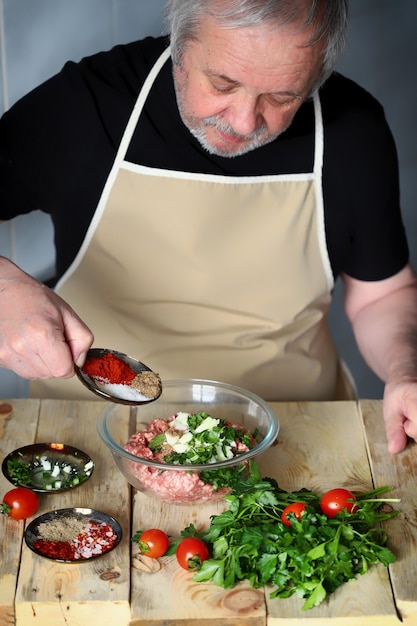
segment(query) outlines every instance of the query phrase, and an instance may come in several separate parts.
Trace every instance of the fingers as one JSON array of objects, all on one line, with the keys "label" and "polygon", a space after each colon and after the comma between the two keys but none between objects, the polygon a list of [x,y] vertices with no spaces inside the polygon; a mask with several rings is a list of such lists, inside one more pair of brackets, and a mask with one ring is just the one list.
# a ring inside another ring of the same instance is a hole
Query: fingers
[{"label": "fingers", "polygon": [[388,402],[384,398],[384,413],[385,427],[388,445],[388,451],[392,454],[396,454],[405,448],[407,441],[407,437],[404,428],[404,417],[400,412],[391,410],[388,405]]},{"label": "fingers", "polygon": [[395,385],[386,385],[384,396],[383,408],[388,447],[389,453],[396,454],[402,451],[407,445],[408,437],[417,441],[417,384],[412,382]]},{"label": "fingers", "polygon": [[404,429],[402,425],[398,428],[389,430],[387,427],[388,452],[394,455],[402,451],[406,447],[407,441],[407,437]]},{"label": "fingers", "polygon": [[29,379],[68,378],[74,375],[74,362],[82,363],[86,353],[93,341],[93,334],[67,303],[51,290],[26,274],[12,264],[6,265],[2,264],[4,273],[0,280],[0,366],[12,370],[22,377]]},{"label": "fingers", "polygon": [[76,314],[72,309],[66,309],[63,318],[65,339],[70,351],[72,360],[78,367],[82,367],[84,365],[88,349],[90,348],[94,341],[94,336],[92,332]]},{"label": "fingers", "polygon": [[68,326],[65,334],[63,322],[58,324],[56,320],[52,323],[49,318],[37,318],[33,320],[34,324],[19,325],[20,330],[18,339],[9,339],[7,349],[0,350],[1,364],[24,378],[31,379],[67,378],[74,376],[74,359],[72,349],[76,351],[76,359],[81,354],[86,352],[90,346],[92,334],[84,324],[74,319]]}]

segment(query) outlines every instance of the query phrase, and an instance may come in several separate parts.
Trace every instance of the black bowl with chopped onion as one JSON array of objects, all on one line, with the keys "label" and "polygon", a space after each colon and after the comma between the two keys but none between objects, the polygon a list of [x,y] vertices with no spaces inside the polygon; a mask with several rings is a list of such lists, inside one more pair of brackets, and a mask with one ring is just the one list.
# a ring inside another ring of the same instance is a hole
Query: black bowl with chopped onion
[{"label": "black bowl with chopped onion", "polygon": [[163,394],[156,402],[130,411],[130,438],[120,426],[125,418],[120,407],[108,403],[99,418],[97,425],[98,435],[110,450],[119,469],[131,485],[145,494],[165,502],[179,504],[191,504],[211,502],[224,498],[236,482],[244,481],[248,473],[249,463],[274,443],[279,431],[279,420],[268,404],[255,394],[236,386],[210,380],[186,379],[163,381]]},{"label": "black bowl with chopped onion", "polygon": [[57,442],[50,443],[39,443],[27,445],[10,452],[2,461],[2,471],[5,477],[15,486],[26,487],[39,493],[55,493],[72,489],[82,484],[90,478],[94,470],[94,462],[90,456],[78,448]]}]

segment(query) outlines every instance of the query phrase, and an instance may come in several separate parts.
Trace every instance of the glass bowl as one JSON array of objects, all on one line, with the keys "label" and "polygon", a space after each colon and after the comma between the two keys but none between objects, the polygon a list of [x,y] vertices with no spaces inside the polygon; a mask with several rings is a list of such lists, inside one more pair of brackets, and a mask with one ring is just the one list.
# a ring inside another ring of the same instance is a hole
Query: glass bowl
[{"label": "glass bowl", "polygon": [[131,434],[146,431],[150,423],[157,418],[164,420],[177,413],[197,414],[202,411],[214,418],[218,418],[240,426],[257,438],[253,447],[225,460],[203,464],[177,464],[162,462],[134,454],[125,449],[126,442],[120,432],[120,407],[109,403],[100,414],[97,423],[97,430],[100,438],[109,449],[118,467],[129,483],[139,491],[165,502],[179,504],[191,504],[211,502],[221,499],[230,491],[230,484],[225,484],[229,476],[234,480],[237,472],[240,478],[244,480],[251,459],[255,459],[275,442],[279,431],[279,420],[267,403],[256,395],[240,387],[214,381],[193,379],[163,381],[162,396],[153,403],[132,409],[130,419],[133,424]]}]

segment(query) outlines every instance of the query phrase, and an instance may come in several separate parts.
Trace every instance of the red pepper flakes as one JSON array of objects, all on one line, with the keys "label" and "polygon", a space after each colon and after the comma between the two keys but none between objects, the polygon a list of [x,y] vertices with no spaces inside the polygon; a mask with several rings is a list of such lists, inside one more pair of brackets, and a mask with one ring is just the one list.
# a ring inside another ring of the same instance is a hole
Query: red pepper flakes
[{"label": "red pepper flakes", "polygon": [[62,541],[50,541],[42,539],[37,539],[34,543],[34,547],[36,551],[45,556],[53,559],[72,560],[75,558],[75,550],[73,546],[68,542]]},{"label": "red pepper flakes", "polygon": [[90,520],[85,527],[71,542],[61,541],[50,541],[42,539],[37,539],[34,543],[34,548],[41,554],[50,558],[65,560],[74,560],[87,559],[104,553],[110,550],[114,545],[117,540],[117,535],[108,523]]}]

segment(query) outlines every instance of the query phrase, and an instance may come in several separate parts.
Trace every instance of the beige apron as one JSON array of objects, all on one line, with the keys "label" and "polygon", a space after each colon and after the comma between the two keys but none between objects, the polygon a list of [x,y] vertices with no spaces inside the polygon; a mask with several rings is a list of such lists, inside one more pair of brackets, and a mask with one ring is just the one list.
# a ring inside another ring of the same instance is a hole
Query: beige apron
[{"label": "beige apron", "polygon": [[[156,63],[144,85],[131,116],[97,210],[78,256],[58,285],[57,292],[68,301],[95,334],[95,347],[110,347],[139,358],[166,379],[187,377],[215,379],[244,387],[269,400],[334,399],[337,385],[338,358],[328,330],[326,320],[333,280],[325,239],[322,187],[323,134],[320,101],[315,97],[316,134],[314,171],[302,174],[242,178],[167,171],[127,163],[125,155],[151,86],[169,55],[168,49]],[[69,380],[35,381],[30,393],[35,397],[95,398],[75,379]]]}]

